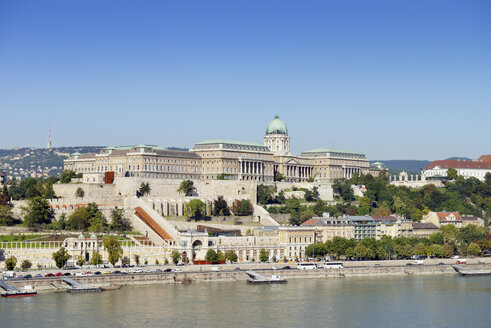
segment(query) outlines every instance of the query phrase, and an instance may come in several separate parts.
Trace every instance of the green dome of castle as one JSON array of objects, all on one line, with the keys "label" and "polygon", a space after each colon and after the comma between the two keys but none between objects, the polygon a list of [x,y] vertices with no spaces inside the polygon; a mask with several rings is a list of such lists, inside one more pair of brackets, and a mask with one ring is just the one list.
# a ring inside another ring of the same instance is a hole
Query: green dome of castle
[{"label": "green dome of castle", "polygon": [[269,124],[266,130],[266,134],[283,134],[288,135],[288,131],[286,126],[284,122],[280,119],[278,115],[275,115],[275,117]]}]

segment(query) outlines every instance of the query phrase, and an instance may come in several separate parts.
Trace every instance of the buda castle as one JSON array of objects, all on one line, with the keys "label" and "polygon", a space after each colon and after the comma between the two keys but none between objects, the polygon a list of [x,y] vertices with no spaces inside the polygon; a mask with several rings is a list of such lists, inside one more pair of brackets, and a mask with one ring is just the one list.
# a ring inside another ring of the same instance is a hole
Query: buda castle
[{"label": "buda castle", "polygon": [[370,166],[369,161],[363,153],[320,148],[312,149],[295,156],[290,151],[290,139],[286,125],[277,115],[267,126],[263,144],[252,142],[244,142],[218,139],[208,140],[196,143],[193,148],[188,151],[171,150],[152,145],[140,145],[103,148],[99,154],[87,154],[73,153],[64,163],[64,169],[83,174],[83,183],[102,183],[108,172],[114,176],[170,179],[213,180],[248,180],[262,182],[272,182],[276,180],[291,182],[314,181],[322,183],[329,183],[338,178],[350,178],[356,173],[378,175],[380,171],[378,167]]}]

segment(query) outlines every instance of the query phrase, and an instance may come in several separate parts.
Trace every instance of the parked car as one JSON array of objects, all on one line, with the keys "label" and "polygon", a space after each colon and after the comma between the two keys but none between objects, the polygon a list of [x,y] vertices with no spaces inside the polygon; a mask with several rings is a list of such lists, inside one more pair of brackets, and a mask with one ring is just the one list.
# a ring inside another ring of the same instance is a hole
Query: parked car
[{"label": "parked car", "polygon": [[58,277],[63,275],[62,274],[61,272],[60,272],[57,273],[53,275],[56,276]]},{"label": "parked car", "polygon": [[94,274],[93,273],[89,271],[90,272],[86,272],[82,275],[87,276],[93,276]]},{"label": "parked car", "polygon": [[24,276],[24,279],[28,279],[32,278],[32,275],[30,274],[28,274]]},{"label": "parked car", "polygon": [[381,266],[381,264],[377,263],[376,262],[375,266]]},{"label": "parked car", "polygon": [[107,271],[103,272],[103,274],[112,274],[112,272],[110,271]]},{"label": "parked car", "polygon": [[121,274],[126,275],[129,273],[126,271],[122,271]]},{"label": "parked car", "polygon": [[160,269],[156,269],[155,272],[159,273],[162,272],[164,272]]},{"label": "parked car", "polygon": [[456,262],[456,264],[466,264],[466,259],[458,259]]},{"label": "parked car", "polygon": [[135,273],[143,273],[143,270],[141,268],[137,268],[132,271]]},{"label": "parked car", "polygon": [[75,276],[80,277],[80,276],[84,276],[85,275],[81,272],[77,272],[76,274],[75,272]]},{"label": "parked car", "polygon": [[99,275],[103,274],[99,271],[94,272],[95,275]]},{"label": "parked car", "polygon": [[281,269],[286,270],[292,269],[291,268],[291,267],[287,265],[288,266],[285,266]]},{"label": "parked car", "polygon": [[67,272],[62,274],[64,275],[62,276],[71,276],[71,273]]},{"label": "parked car", "polygon": [[33,277],[39,278],[43,277],[43,275],[38,273],[39,274],[37,274]]},{"label": "parked car", "polygon": [[233,270],[237,271],[241,271],[241,268],[238,267]]},{"label": "parked car", "polygon": [[440,266],[446,265],[444,264],[446,263],[441,262],[437,264]]},{"label": "parked car", "polygon": [[49,273],[44,276],[45,277],[54,277],[55,275],[51,273]]},{"label": "parked car", "polygon": [[172,272],[182,272],[182,270],[178,268],[174,269],[172,269]]},{"label": "parked car", "polygon": [[163,271],[165,272],[171,272],[172,270],[173,269],[168,268]]},{"label": "parked car", "polygon": [[117,270],[112,273],[116,274],[121,274],[121,271],[119,270]]}]

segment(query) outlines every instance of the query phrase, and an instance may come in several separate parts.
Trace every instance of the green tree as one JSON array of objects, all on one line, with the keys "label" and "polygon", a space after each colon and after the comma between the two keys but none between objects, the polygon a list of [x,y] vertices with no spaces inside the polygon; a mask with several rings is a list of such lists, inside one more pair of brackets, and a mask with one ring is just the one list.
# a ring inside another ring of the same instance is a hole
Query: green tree
[{"label": "green tree", "polygon": [[469,254],[475,256],[479,256],[481,251],[481,250],[478,244],[474,242],[473,242],[471,243],[470,243],[468,248],[467,250]]},{"label": "green tree", "polygon": [[81,255],[77,257],[77,264],[80,268],[81,267],[86,263],[86,258],[85,260],[84,256]]},{"label": "green tree", "polygon": [[85,194],[84,190],[80,187],[78,187],[75,193],[75,197],[82,198],[83,198]]},{"label": "green tree", "polygon": [[149,183],[142,182],[140,185],[139,190],[138,190],[141,195],[146,196],[144,195],[149,195],[151,193],[151,189]]},{"label": "green tree", "polygon": [[132,229],[130,221],[124,219],[124,211],[125,210],[117,208],[119,209],[113,209],[111,212],[111,219],[110,230],[122,232],[129,231],[133,230]]},{"label": "green tree", "polygon": [[116,239],[112,238],[105,238],[103,242],[104,249],[107,251],[108,255],[108,261],[114,266],[120,259],[123,255],[123,251],[119,243]]},{"label": "green tree", "polygon": [[130,258],[127,256],[123,256],[121,262],[122,260],[122,266],[125,267],[129,267],[130,263]]},{"label": "green tree", "polygon": [[432,233],[429,237],[430,242],[433,244],[437,244],[442,245],[444,244],[444,237],[442,232],[435,232],[437,233]]},{"label": "green tree", "polygon": [[48,201],[38,196],[33,198],[29,200],[26,208],[23,208],[24,216],[24,224],[29,227],[32,227],[43,224],[48,224],[51,222],[52,214]]},{"label": "green tree", "polygon": [[261,262],[267,262],[269,259],[269,255],[267,251],[263,248],[260,251],[259,258]]},{"label": "green tree", "polygon": [[213,209],[213,215],[217,216],[219,215],[228,216],[230,215],[230,211],[228,207],[227,203],[223,197],[224,196],[218,196],[216,200],[214,200]]},{"label": "green tree", "polygon": [[171,254],[172,262],[173,260],[174,265],[177,265],[181,259],[181,255],[177,250],[173,250]]},{"label": "green tree", "polygon": [[335,192],[337,192],[345,202],[351,202],[355,200],[354,193],[351,187],[351,182],[344,178],[340,178],[342,179],[335,179],[333,184],[332,186]]},{"label": "green tree", "polygon": [[304,197],[307,202],[313,202],[318,200],[319,199],[319,195],[318,188],[316,187],[311,188],[313,189],[309,189],[305,191],[305,193]]},{"label": "green tree", "polygon": [[61,269],[62,268],[66,265],[67,261],[72,257],[64,247],[62,247],[56,252],[52,253],[52,257],[55,262],[57,267]]},{"label": "green tree", "polygon": [[267,186],[263,184],[259,184],[257,187],[257,202],[264,205],[267,204],[271,204],[273,201],[274,187],[272,186]]},{"label": "green tree", "polygon": [[447,243],[455,243],[459,232],[458,228],[451,224],[447,224],[446,225],[442,225],[439,229],[442,234],[443,234],[444,242]]},{"label": "green tree", "polygon": [[240,200],[236,200],[234,201],[232,209],[235,215],[240,216],[247,216],[252,214],[253,212],[253,206],[251,202],[247,199],[244,199]]},{"label": "green tree", "polygon": [[210,263],[215,264],[217,264],[219,261],[218,255],[213,249],[209,249],[206,254],[205,256],[205,260]]},{"label": "green tree", "polygon": [[446,244],[443,246],[444,256],[448,258],[453,256],[455,252],[455,246],[452,244]]},{"label": "green tree", "polygon": [[329,250],[326,244],[322,243],[318,243],[320,244],[312,244],[308,245],[305,251],[305,254],[309,257],[315,258],[324,257],[327,253],[328,255]]},{"label": "green tree", "polygon": [[222,262],[224,262],[226,259],[225,254],[223,252],[219,251],[218,250],[217,255],[219,263]]},{"label": "green tree", "polygon": [[46,199],[51,199],[56,198],[56,196],[53,187],[53,182],[49,181],[46,182],[44,197]]},{"label": "green tree", "polygon": [[85,231],[90,227],[90,214],[87,209],[86,207],[78,207],[70,214],[66,223],[68,229],[72,230],[76,230]]},{"label": "green tree", "polygon": [[229,249],[226,253],[226,258],[230,263],[234,263],[238,261],[238,257],[236,253],[234,251],[230,250]]},{"label": "green tree", "polygon": [[313,208],[313,212],[318,216],[322,216],[324,212],[328,211],[327,210],[326,202],[325,202],[322,200],[318,199],[314,205]]},{"label": "green tree", "polygon": [[134,260],[136,264],[136,266],[139,266],[140,262],[140,256],[138,254],[134,254],[134,256],[133,254]]},{"label": "green tree", "polygon": [[444,255],[444,249],[442,245],[438,244],[433,244],[430,246],[431,250],[430,249],[431,254],[437,257],[443,257]]},{"label": "green tree", "polygon": [[5,262],[8,272],[9,271],[15,270],[14,269],[17,263],[17,258],[14,256],[12,256],[8,258],[5,260]]},{"label": "green tree", "polygon": [[189,218],[193,218],[195,220],[199,220],[205,217],[206,215],[206,205],[205,203],[198,199],[192,199],[192,200],[188,202],[185,206],[185,213]]},{"label": "green tree", "polygon": [[177,190],[179,193],[183,193],[186,196],[192,196],[194,192],[196,189],[194,186],[194,182],[191,180],[183,180]]},{"label": "green tree", "polygon": [[0,205],[0,226],[4,225],[5,226],[12,226],[18,223],[20,222],[14,218],[12,210],[10,206],[6,205]]},{"label": "green tree", "polygon": [[101,255],[99,251],[93,251],[92,256],[90,260],[90,264],[92,265],[96,265],[97,266],[103,263],[102,255]]},{"label": "green tree", "polygon": [[458,241],[469,245],[469,244],[485,238],[486,234],[486,229],[473,224],[471,224],[464,227],[460,228],[457,235],[457,239]]},{"label": "green tree", "polygon": [[457,177],[458,173],[456,169],[452,168],[448,168],[447,171],[447,177],[449,180],[453,180]]},{"label": "green tree", "polygon": [[21,264],[21,269],[24,271],[26,271],[32,267],[32,263],[28,260],[23,260]]},{"label": "green tree", "polygon": [[276,172],[274,176],[274,181],[275,181],[279,182],[284,180],[285,178],[285,177],[281,172],[277,171]]},{"label": "green tree", "polygon": [[74,171],[72,170],[63,170],[60,177],[60,182],[64,184],[66,184],[70,182],[71,180],[72,179],[76,177],[76,175]]}]

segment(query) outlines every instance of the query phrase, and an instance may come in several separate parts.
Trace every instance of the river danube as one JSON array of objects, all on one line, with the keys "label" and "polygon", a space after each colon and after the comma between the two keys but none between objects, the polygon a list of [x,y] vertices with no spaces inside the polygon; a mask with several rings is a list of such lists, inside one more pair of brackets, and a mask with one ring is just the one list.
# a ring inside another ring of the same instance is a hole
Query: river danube
[{"label": "river danube", "polygon": [[449,276],[404,277],[291,280],[285,285],[248,285],[244,282],[205,283],[189,285],[155,285],[139,287],[126,287],[120,290],[90,294],[42,293],[32,298],[0,299],[0,327],[191,327],[446,327],[491,327],[491,277],[464,278],[453,275]]}]

